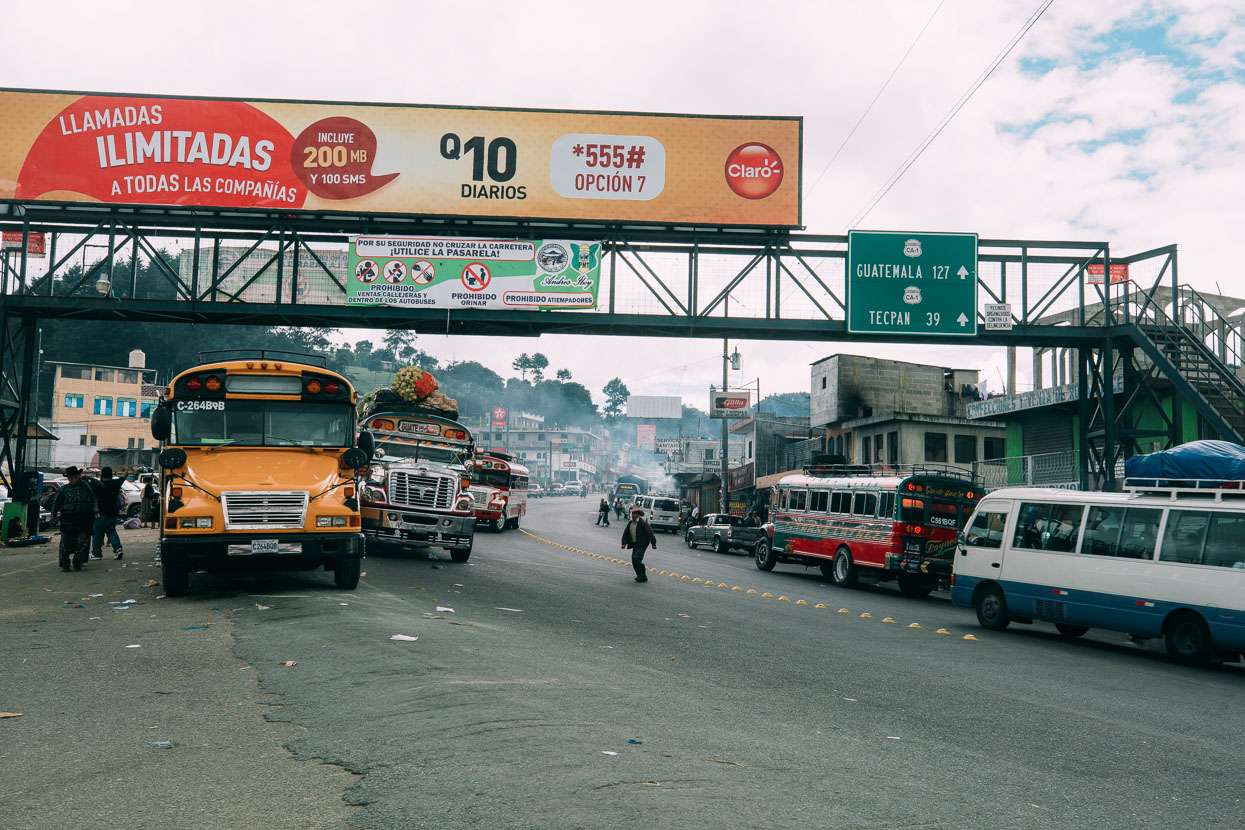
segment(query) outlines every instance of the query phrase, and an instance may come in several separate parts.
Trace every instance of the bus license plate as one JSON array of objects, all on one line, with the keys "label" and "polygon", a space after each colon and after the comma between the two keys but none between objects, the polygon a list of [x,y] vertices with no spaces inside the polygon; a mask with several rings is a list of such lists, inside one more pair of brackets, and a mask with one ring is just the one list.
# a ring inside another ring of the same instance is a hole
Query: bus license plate
[{"label": "bus license plate", "polygon": [[275,539],[263,539],[261,540],[253,540],[251,543],[251,553],[277,553],[279,549],[279,542]]}]

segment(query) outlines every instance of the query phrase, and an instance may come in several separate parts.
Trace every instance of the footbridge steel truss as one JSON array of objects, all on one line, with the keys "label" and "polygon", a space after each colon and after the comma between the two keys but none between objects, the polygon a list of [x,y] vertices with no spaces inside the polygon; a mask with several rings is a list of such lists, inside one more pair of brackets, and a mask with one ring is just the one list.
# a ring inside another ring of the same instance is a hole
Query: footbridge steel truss
[{"label": "footbridge steel truss", "polygon": [[[528,336],[563,334],[845,342],[898,342],[1075,349],[1079,356],[1081,486],[1112,486],[1124,457],[1138,451],[1137,440],[1158,436],[1171,445],[1180,442],[1182,407],[1191,406],[1213,433],[1238,442],[1245,436],[1245,386],[1239,377],[1242,347],[1239,322],[1230,323],[1229,299],[1204,296],[1179,283],[1174,245],[1116,258],[1105,242],[980,239],[976,315],[984,322],[985,304],[1010,304],[1011,330],[984,329],[975,337],[849,334],[846,323],[846,237],[785,231],[381,216],[49,205],[41,202],[0,205],[0,228],[11,233],[44,233],[46,257],[29,256],[25,246],[6,251],[0,288],[0,475],[12,488],[9,471],[26,469],[27,425],[35,421],[31,394],[38,322],[66,318],[275,326],[405,329],[418,333]],[[572,311],[456,310],[346,305],[346,258],[348,238],[355,234],[602,241],[605,253],[598,308]],[[1175,401],[1161,430],[1136,430],[1137,408],[1168,393]],[[1088,266],[1099,265],[1110,275],[1112,263],[1129,265],[1129,281],[1093,282]],[[139,265],[160,277],[139,281]]]}]

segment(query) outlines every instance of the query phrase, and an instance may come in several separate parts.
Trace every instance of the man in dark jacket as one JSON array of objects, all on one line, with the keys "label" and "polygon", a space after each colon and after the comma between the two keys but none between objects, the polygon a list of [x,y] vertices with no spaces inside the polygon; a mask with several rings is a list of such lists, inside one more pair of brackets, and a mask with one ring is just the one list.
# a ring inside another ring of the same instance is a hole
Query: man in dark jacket
[{"label": "man in dark jacket", "polygon": [[60,568],[66,571],[70,570],[71,561],[74,570],[81,570],[87,560],[96,510],[96,499],[92,488],[82,480],[81,472],[75,465],[65,469],[67,483],[58,490],[51,511],[53,519],[60,518],[61,538],[59,550]]},{"label": "man in dark jacket", "polygon": [[636,574],[635,582],[648,582],[643,560],[646,549],[650,544],[656,550],[656,539],[655,534],[648,522],[644,518],[644,510],[638,506],[633,506],[631,513],[631,519],[626,526],[622,535],[622,549],[630,547],[632,551],[632,564]]},{"label": "man in dark jacket", "polygon": [[105,533],[115,554],[115,559],[120,560],[123,556],[122,544],[116,529],[117,522],[122,500],[121,491],[122,479],[113,477],[112,467],[102,467],[100,481],[90,481],[95,494],[98,511],[98,516],[94,521],[91,549],[91,559],[102,559],[102,546]]}]

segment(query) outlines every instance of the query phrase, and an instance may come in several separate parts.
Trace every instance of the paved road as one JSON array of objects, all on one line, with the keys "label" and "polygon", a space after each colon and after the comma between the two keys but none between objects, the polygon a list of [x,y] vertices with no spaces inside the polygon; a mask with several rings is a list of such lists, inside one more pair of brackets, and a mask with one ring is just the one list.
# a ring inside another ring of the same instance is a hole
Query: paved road
[{"label": "paved road", "polygon": [[[168,632],[164,636],[230,635],[204,649],[221,662],[230,643],[237,663],[228,674],[259,678],[257,691],[235,708],[293,724],[264,744],[262,730],[210,751],[224,767],[238,763],[302,783],[298,794],[263,805],[258,781],[239,791],[238,816],[281,819],[283,809],[307,805],[326,827],[557,828],[661,826],[684,828],[987,828],[1245,827],[1239,780],[1243,767],[1242,666],[1192,671],[1110,634],[1068,644],[1043,625],[992,634],[941,596],[911,600],[886,587],[851,591],[827,585],[818,572],[787,565],[763,574],[743,555],[687,550],[675,536],[661,536],[648,584],[636,584],[617,541],[622,527],[592,527],[593,499],[550,497],[533,503],[522,532],[480,533],[470,563],[372,555],[358,592],[338,592],[325,574],[285,574],[258,581],[196,577],[190,598],[150,601],[177,621],[224,618],[210,629]],[[183,690],[210,670],[186,667],[192,653],[166,656],[172,690]],[[19,752],[0,748],[0,757],[26,763],[36,748],[28,738]],[[128,752],[151,766],[180,752]],[[26,716],[0,723],[0,735],[27,729]],[[21,799],[0,784],[0,811]],[[301,762],[280,759],[281,740]]]}]

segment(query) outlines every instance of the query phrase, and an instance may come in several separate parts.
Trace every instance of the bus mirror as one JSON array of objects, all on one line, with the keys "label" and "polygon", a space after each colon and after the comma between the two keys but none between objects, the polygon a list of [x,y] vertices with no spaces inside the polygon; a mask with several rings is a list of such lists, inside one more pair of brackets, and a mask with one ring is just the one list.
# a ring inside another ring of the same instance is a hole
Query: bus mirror
[{"label": "bus mirror", "polygon": [[160,453],[158,460],[162,468],[167,469],[175,469],[181,467],[187,463],[187,455],[183,450],[176,448],[169,448]]},{"label": "bus mirror", "polygon": [[360,447],[356,447],[347,450],[342,457],[342,463],[346,468],[359,469],[367,466],[369,462],[368,456]]},{"label": "bus mirror", "polygon": [[171,411],[168,407],[162,406],[157,406],[153,411],[151,417],[151,433],[154,439],[161,442],[167,441],[171,433]]},{"label": "bus mirror", "polygon": [[362,430],[358,438],[357,448],[364,453],[369,463],[375,454],[375,438],[368,430]]}]

